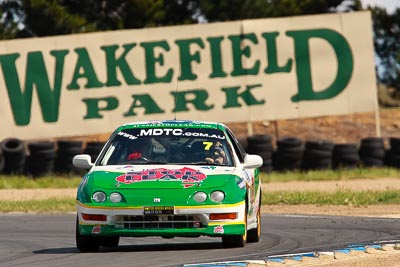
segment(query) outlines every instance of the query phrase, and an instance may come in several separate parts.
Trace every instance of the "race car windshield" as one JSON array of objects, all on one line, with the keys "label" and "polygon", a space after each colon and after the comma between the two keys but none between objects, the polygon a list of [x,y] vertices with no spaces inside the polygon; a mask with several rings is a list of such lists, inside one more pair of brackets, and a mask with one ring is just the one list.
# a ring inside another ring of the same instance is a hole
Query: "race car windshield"
[{"label": "race car windshield", "polygon": [[209,165],[232,166],[233,162],[226,136],[222,131],[214,129],[178,128],[173,128],[169,129],[163,128],[136,128],[132,129],[126,129],[117,133],[113,138],[99,161],[100,165],[158,164],[203,165]]}]

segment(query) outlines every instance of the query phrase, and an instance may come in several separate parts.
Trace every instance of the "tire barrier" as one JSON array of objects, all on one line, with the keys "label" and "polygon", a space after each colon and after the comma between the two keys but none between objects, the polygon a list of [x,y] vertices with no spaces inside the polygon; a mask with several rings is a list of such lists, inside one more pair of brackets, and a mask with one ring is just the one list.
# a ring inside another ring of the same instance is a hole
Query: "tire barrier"
[{"label": "tire barrier", "polygon": [[4,166],[4,157],[2,152],[2,148],[0,146],[0,174],[3,170]]},{"label": "tire barrier", "polygon": [[335,169],[339,169],[343,168],[350,169],[357,168],[359,164],[360,158],[358,152],[357,144],[348,143],[344,143],[342,144],[335,144],[333,149],[332,158],[332,168]]},{"label": "tire barrier", "polygon": [[400,168],[400,138],[392,137],[389,140],[390,148],[386,151],[385,156],[385,165],[392,167],[399,168]]},{"label": "tire barrier", "polygon": [[73,165],[72,161],[74,156],[83,153],[83,142],[79,141],[74,141],[61,140],[57,141],[57,155],[55,163],[55,171],[59,173],[79,173],[80,171],[76,168]]},{"label": "tire barrier", "polygon": [[[374,167],[386,166],[400,168],[400,137],[389,137],[389,149],[385,151],[384,139],[379,137],[369,137],[360,140],[360,145],[353,143],[334,144],[329,141],[308,141],[304,143],[296,137],[289,137],[281,138],[276,141],[276,148],[274,152],[271,136],[266,134],[258,134],[238,139],[248,153],[260,155],[264,162],[261,170],[265,172],[277,171],[308,170],[337,169],[341,168]],[[7,174],[27,174],[35,177],[51,173],[55,171],[62,174],[81,173],[72,166],[72,158],[79,153],[90,154],[93,163],[100,153],[105,143],[97,141],[87,142],[84,147],[82,141],[69,141],[63,140],[57,141],[57,146],[52,142],[43,141],[25,144],[22,140],[15,138],[7,138],[0,143],[0,173]]]},{"label": "tire barrier", "polygon": [[91,141],[93,142],[87,142],[84,150],[84,154],[87,154],[91,156],[92,162],[95,162],[105,144],[105,142]]},{"label": "tire barrier", "polygon": [[[1,150],[3,154],[3,167],[2,172],[6,174],[14,174],[18,175],[23,173],[25,168],[26,158],[26,150],[25,145],[23,141],[16,138],[9,138],[4,140],[1,144]],[[1,161],[0,163],[0,171],[1,169]]]},{"label": "tire barrier", "polygon": [[332,156],[334,144],[332,142],[323,140],[313,141],[305,141],[305,146],[302,163],[302,170],[317,170],[332,169]]},{"label": "tire barrier", "polygon": [[44,175],[49,174],[53,172],[55,163],[56,155],[55,142],[43,141],[39,142],[28,143],[28,147],[29,155],[27,159],[27,174],[35,177]]},{"label": "tire barrier", "polygon": [[237,139],[238,141],[242,146],[245,151],[247,151],[247,137],[241,137]]},{"label": "tire barrier", "polygon": [[385,156],[385,151],[384,142],[383,138],[377,137],[369,137],[361,139],[359,150],[360,162],[363,166],[368,167],[380,167],[384,166]]},{"label": "tire barrier", "polygon": [[295,137],[287,137],[278,139],[276,143],[278,148],[274,151],[272,159],[273,159],[273,169],[279,171],[288,171],[297,170],[301,169],[304,150],[304,146],[302,141]]},{"label": "tire barrier", "polygon": [[273,168],[272,167],[272,154],[273,148],[272,143],[272,139],[270,135],[262,134],[258,135],[252,135],[247,137],[247,152],[250,154],[256,154],[262,157],[263,161],[263,165],[260,169],[265,172],[271,172]]}]

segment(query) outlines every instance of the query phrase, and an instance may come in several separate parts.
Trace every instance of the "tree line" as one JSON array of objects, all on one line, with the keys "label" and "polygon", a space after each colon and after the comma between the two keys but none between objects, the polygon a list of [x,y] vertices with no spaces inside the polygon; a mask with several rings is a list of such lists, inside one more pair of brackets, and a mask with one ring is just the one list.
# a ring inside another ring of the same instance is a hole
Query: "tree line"
[{"label": "tree line", "polygon": [[[206,23],[263,18],[359,11],[363,10],[360,0],[215,0],[77,0],[0,0],[0,40],[21,38],[38,37],[90,32],[165,26],[200,23]],[[400,92],[400,8],[389,14],[384,8],[376,7],[367,7],[372,12],[375,52],[379,60],[377,64],[377,78],[379,82],[395,88]]]}]

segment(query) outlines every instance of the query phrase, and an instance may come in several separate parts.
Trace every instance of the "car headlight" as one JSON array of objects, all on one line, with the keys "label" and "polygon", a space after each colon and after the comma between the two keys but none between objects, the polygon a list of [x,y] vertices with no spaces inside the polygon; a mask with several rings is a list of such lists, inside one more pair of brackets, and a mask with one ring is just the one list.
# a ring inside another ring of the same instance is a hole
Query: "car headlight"
[{"label": "car headlight", "polygon": [[204,202],[207,198],[207,194],[203,192],[196,192],[194,195],[194,200],[199,203]]},{"label": "car headlight", "polygon": [[213,191],[210,195],[210,199],[215,202],[222,202],[224,200],[225,196],[224,192],[220,191]]},{"label": "car headlight", "polygon": [[116,192],[112,193],[111,192],[109,199],[110,197],[110,201],[114,203],[117,203],[121,202],[122,198],[121,194],[120,194]]},{"label": "car headlight", "polygon": [[98,191],[94,193],[92,197],[92,199],[96,202],[104,202],[106,199],[106,194],[104,192]]}]

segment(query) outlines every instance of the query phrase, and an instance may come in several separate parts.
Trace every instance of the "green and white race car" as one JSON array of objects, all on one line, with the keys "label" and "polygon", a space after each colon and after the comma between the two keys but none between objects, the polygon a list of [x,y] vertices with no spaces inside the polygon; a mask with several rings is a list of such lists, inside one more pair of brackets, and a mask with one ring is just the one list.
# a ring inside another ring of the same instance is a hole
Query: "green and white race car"
[{"label": "green and white race car", "polygon": [[77,209],[76,234],[76,246],[82,252],[97,251],[101,246],[110,247],[118,246],[120,237],[134,237],[157,236],[166,238],[179,237],[196,237],[203,236],[221,237],[224,245],[230,247],[242,247],[247,242],[259,242],[260,235],[261,182],[259,178],[259,168],[263,163],[261,156],[247,154],[230,129],[221,123],[172,120],[168,121],[149,121],[126,124],[118,127],[107,142],[94,164],[89,155],[76,155],[73,160],[74,166],[89,170],[82,180],[77,191],[76,205]]}]

